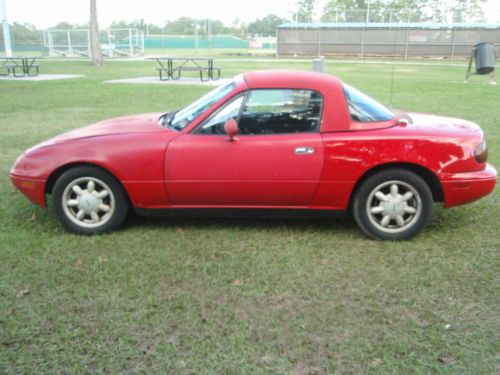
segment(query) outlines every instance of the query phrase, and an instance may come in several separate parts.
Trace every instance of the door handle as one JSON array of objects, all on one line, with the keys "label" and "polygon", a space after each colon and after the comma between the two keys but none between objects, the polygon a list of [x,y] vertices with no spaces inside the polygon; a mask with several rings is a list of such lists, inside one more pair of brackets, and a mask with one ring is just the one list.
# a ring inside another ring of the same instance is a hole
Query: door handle
[{"label": "door handle", "polygon": [[295,149],[295,154],[313,154],[314,152],[314,148],[310,147],[298,147],[296,148]]}]

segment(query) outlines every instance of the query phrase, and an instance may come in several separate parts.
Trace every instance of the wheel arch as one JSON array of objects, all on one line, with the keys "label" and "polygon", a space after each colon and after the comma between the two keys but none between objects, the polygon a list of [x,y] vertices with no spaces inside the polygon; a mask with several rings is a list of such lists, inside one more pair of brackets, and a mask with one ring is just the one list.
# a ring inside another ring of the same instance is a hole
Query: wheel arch
[{"label": "wheel arch", "polygon": [[75,162],[73,163],[69,163],[61,166],[52,172],[49,176],[46,183],[45,190],[45,194],[51,194],[55,184],[59,177],[67,171],[74,168],[79,167],[92,167],[100,170],[107,173],[114,178],[123,190],[127,199],[129,207],[131,203],[131,200],[127,190],[118,177],[109,170],[97,164],[85,162]]},{"label": "wheel arch", "polygon": [[430,188],[434,202],[444,202],[444,192],[441,183],[435,174],[428,169],[418,164],[396,162],[394,163],[389,163],[378,165],[366,171],[358,180],[350,196],[348,209],[352,210],[352,203],[357,191],[366,179],[377,173],[387,169],[398,168],[413,172],[423,179]]}]

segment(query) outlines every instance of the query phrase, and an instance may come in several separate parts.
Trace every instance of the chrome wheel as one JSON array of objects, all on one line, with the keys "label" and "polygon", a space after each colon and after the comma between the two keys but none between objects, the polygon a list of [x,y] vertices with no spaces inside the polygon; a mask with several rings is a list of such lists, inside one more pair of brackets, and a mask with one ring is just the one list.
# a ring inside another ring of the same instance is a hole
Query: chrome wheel
[{"label": "chrome wheel", "polygon": [[422,212],[422,200],[418,191],[411,185],[402,181],[394,180],[385,182],[375,187],[370,193],[366,202],[366,210],[367,216],[371,224],[380,231],[387,233],[399,233],[408,230],[418,222]]},{"label": "chrome wheel", "polygon": [[62,208],[67,218],[80,227],[91,228],[95,228],[100,227],[107,223],[113,215],[116,206],[115,199],[112,189],[104,182],[98,178],[90,177],[81,177],[70,182],[64,189],[61,199]]}]

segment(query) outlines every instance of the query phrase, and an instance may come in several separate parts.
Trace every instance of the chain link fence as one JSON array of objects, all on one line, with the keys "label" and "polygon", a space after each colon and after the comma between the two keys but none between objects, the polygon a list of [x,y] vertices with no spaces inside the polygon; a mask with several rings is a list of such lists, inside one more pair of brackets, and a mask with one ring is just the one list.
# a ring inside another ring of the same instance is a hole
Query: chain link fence
[{"label": "chain link fence", "polygon": [[472,47],[479,42],[489,42],[500,45],[500,24],[490,28],[485,25],[472,25],[466,26],[410,24],[386,25],[381,24],[377,26],[365,24],[289,24],[278,27],[278,44],[277,53],[281,56],[325,56],[329,55],[365,57],[398,56],[403,58],[420,57],[442,57],[446,58],[465,57],[470,55]]}]

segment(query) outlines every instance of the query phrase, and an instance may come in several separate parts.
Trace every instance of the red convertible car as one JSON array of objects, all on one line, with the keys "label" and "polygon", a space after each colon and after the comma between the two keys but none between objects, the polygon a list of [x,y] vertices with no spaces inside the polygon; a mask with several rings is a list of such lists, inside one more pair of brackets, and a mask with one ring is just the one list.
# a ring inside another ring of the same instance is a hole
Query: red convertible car
[{"label": "red convertible car", "polygon": [[130,208],[144,215],[288,216],[331,216],[338,213],[351,212],[362,231],[373,238],[394,240],[408,239],[421,231],[430,218],[434,202],[443,202],[446,208],[474,201],[492,192],[496,182],[496,170],[487,163],[487,149],[483,133],[478,125],[464,120],[416,113],[394,113],[361,92],[330,75],[295,71],[261,71],[239,75],[230,82],[215,89],[182,110],[163,114],[146,114],[108,120],[63,134],[33,147],[20,156],[11,170],[12,183],[35,204],[46,207],[46,195],[50,194],[55,215],[69,231],[82,234],[97,234],[117,228],[124,220]]}]

